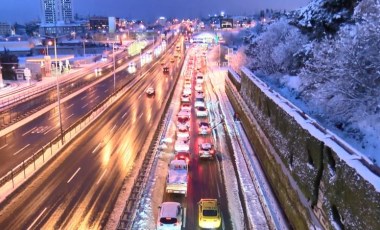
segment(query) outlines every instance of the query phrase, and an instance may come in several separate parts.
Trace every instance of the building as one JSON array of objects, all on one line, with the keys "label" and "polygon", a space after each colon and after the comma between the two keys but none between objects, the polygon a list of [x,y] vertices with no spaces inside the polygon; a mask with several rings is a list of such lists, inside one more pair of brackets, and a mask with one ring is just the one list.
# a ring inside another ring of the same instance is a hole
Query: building
[{"label": "building", "polygon": [[108,17],[92,17],[89,19],[90,29],[90,30],[95,31],[100,31],[98,32],[104,31],[108,31],[109,29]]},{"label": "building", "polygon": [[42,23],[47,24],[54,24],[59,22],[60,21],[64,21],[62,22],[68,23],[73,21],[72,0],[41,0],[42,12],[43,13],[42,18]]},{"label": "building", "polygon": [[56,35],[69,34],[73,32],[78,33],[83,33],[86,27],[80,23],[73,23],[74,19],[73,14],[72,4],[72,0],[41,0],[42,14],[42,22],[40,26],[40,31],[41,35]]},{"label": "building", "polygon": [[233,19],[231,18],[224,18],[220,20],[220,28],[233,28],[234,26]]},{"label": "building", "polygon": [[0,35],[3,36],[7,36],[11,35],[11,25],[7,23],[1,22],[0,23]]}]

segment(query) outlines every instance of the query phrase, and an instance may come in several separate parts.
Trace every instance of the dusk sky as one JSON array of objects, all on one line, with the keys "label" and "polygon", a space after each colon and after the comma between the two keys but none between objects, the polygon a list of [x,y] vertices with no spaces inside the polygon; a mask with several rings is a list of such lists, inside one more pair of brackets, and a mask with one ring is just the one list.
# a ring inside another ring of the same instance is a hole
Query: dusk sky
[{"label": "dusk sky", "polygon": [[[306,5],[310,0],[218,0],[73,0],[74,13],[85,16],[92,15],[111,16],[133,18],[147,20],[153,20],[160,16],[173,17],[198,17],[203,15],[214,14],[224,10],[227,13],[243,15],[257,12],[261,9],[295,9]],[[12,23],[17,22],[22,23],[31,20],[40,18],[41,13],[40,0],[1,0],[0,15],[0,22],[5,22]]]}]

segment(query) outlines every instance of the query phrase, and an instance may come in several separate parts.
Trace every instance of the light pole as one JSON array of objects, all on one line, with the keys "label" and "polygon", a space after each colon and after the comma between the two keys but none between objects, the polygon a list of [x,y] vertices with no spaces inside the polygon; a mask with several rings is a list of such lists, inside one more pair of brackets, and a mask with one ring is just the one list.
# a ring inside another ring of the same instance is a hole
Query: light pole
[{"label": "light pole", "polygon": [[57,46],[56,44],[57,40],[55,36],[54,41],[54,45],[55,63],[56,80],[57,92],[58,110],[59,114],[59,118],[60,130],[61,139],[62,145],[64,142],[63,134],[62,119],[61,113],[60,100],[60,92],[58,76],[58,65],[57,50]]},{"label": "light pole", "polygon": [[114,94],[116,91],[116,86],[115,71],[115,53],[114,46],[115,42],[113,42],[113,47],[112,45],[113,53],[113,71],[114,85]]},{"label": "light pole", "polygon": [[83,40],[83,56],[85,57],[86,56],[85,47],[85,41],[87,40]]}]

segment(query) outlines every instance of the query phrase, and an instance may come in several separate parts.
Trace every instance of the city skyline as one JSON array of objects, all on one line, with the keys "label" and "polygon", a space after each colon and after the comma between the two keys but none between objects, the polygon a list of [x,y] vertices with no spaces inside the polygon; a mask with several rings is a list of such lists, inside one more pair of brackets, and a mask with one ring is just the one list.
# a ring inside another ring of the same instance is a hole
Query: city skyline
[{"label": "city skyline", "polygon": [[[275,0],[269,0],[265,2],[254,0],[255,1],[247,0],[232,1],[226,0],[212,0],[205,2],[201,0],[186,1],[180,0],[164,0],[160,1],[150,0],[141,1],[133,0],[126,2],[122,0],[111,0],[107,1],[97,0],[90,0],[86,1],[80,0],[73,0],[73,13],[82,16],[90,16],[94,15],[124,17],[147,20],[153,20],[160,16],[185,18],[190,17],[195,17],[206,16],[209,14],[215,14],[224,11],[230,14],[248,15],[258,12],[263,9],[286,10],[292,10],[306,5],[310,0],[290,0],[279,3]],[[11,1],[3,3],[0,12],[0,22],[16,23],[14,22],[22,23],[34,20],[42,20],[43,14],[41,4],[41,0],[19,0],[17,4]]]}]

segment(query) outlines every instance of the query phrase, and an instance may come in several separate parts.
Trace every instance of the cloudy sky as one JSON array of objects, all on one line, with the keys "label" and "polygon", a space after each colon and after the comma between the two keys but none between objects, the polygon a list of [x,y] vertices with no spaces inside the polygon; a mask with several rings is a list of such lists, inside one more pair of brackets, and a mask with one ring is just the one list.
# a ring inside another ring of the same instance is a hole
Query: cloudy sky
[{"label": "cloudy sky", "polygon": [[[306,5],[310,0],[73,0],[74,13],[85,16],[91,15],[114,16],[121,17],[136,18],[148,20],[152,20],[160,16],[173,17],[198,17],[218,13],[222,11],[233,14],[238,14],[242,15],[257,12],[261,9],[295,9]],[[41,0],[1,0],[0,13],[0,22],[6,22],[11,23],[16,22],[20,23],[39,18],[41,14]]]}]

